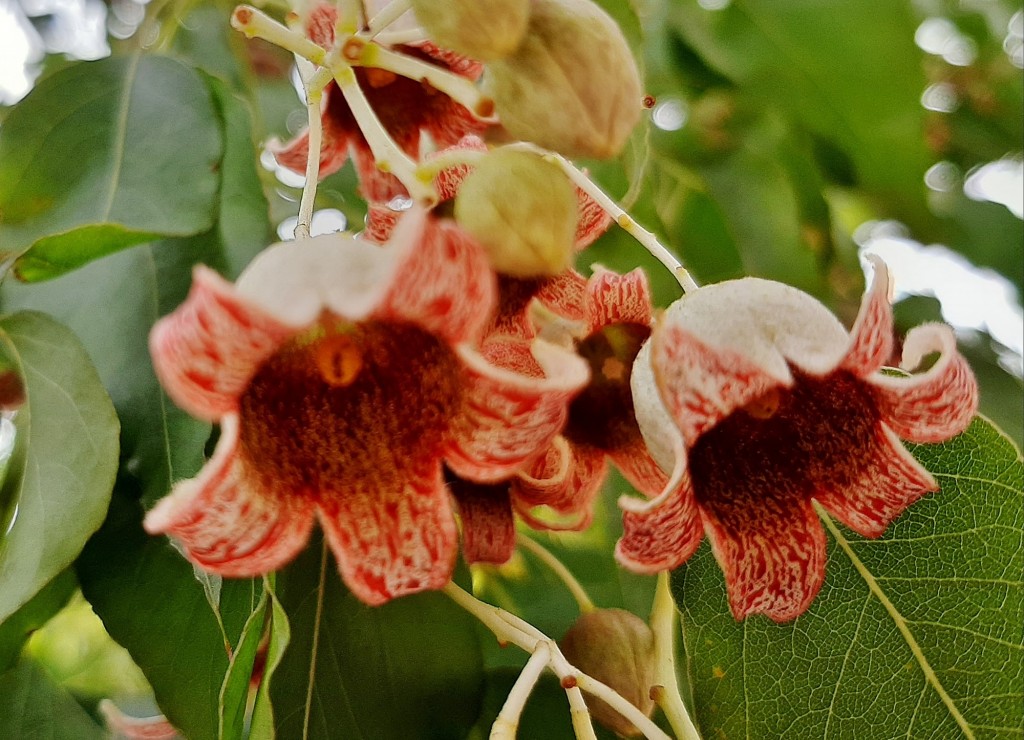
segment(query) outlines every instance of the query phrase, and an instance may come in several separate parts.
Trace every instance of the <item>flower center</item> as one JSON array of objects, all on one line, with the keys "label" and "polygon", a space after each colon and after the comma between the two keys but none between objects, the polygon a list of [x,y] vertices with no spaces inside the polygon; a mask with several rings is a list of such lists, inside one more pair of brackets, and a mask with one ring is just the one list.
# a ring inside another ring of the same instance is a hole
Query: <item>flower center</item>
[{"label": "flower center", "polygon": [[577,344],[577,353],[589,363],[591,370],[591,381],[570,405],[568,422],[564,434],[571,441],[592,445],[607,451],[626,444],[640,435],[633,411],[632,394],[630,386],[630,374],[635,358],[643,343],[650,335],[650,328],[640,324],[624,323],[605,327]]},{"label": "flower center", "polygon": [[395,485],[409,467],[429,456],[439,456],[449,423],[461,400],[461,366],[449,347],[434,336],[413,325],[382,322],[351,324],[326,321],[288,343],[263,364],[240,400],[240,452],[253,470],[275,488],[313,495],[321,491],[343,492],[350,480],[366,487],[368,478],[379,486]]},{"label": "flower center", "polygon": [[782,502],[805,499],[824,489],[841,489],[855,479],[868,461],[880,416],[870,387],[843,370],[822,378],[810,377],[794,369],[795,385],[790,389],[779,389],[766,394],[727,418],[702,436],[690,452],[689,466],[698,500],[724,517],[729,510],[736,516],[755,516],[773,501]]}]

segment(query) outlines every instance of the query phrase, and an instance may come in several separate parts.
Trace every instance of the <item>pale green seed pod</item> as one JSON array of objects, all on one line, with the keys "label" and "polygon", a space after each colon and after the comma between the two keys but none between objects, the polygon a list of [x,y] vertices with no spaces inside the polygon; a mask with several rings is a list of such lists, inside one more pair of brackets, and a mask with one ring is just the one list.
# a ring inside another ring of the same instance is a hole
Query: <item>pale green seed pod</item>
[{"label": "pale green seed pod", "polygon": [[610,16],[590,0],[533,0],[528,30],[519,47],[512,54],[487,66],[486,86],[502,123],[513,136],[571,156],[610,158],[620,152],[641,115],[642,97],[640,78],[634,59],[622,32]]},{"label": "pale green seed pod", "polygon": [[487,252],[495,270],[515,277],[524,278],[556,275],[569,267],[572,263],[577,217],[577,200],[574,187],[558,166],[529,153],[500,148],[483,158],[463,183],[455,200],[454,213],[458,224],[477,239]]},{"label": "pale green seed pod", "polygon": [[530,14],[530,0],[411,0],[411,4],[418,20],[433,41],[439,45],[478,60],[486,62],[499,59],[513,52],[521,42],[526,32]]},{"label": "pale green seed pod", "polygon": [[[650,695],[655,670],[654,637],[648,625],[636,615],[622,609],[598,609],[582,615],[560,641],[560,647],[566,658],[581,671],[613,688],[648,717],[653,714],[654,702]],[[624,737],[634,737],[641,734],[640,730],[604,702],[585,694],[587,704],[592,716],[609,729]]]}]

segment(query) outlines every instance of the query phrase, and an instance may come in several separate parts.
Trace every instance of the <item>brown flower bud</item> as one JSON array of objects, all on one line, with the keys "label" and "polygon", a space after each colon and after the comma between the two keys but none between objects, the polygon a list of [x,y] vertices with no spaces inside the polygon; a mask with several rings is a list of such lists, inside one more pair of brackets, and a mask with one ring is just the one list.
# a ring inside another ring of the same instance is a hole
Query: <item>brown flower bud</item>
[{"label": "brown flower bud", "polygon": [[519,278],[556,275],[569,267],[573,257],[577,215],[577,198],[572,184],[558,166],[529,153],[499,149],[483,158],[463,183],[455,200],[454,212],[457,222],[480,242],[488,254],[495,270]]},{"label": "brown flower bud", "polygon": [[[619,609],[600,609],[582,615],[560,641],[560,646],[567,659],[580,670],[612,688],[648,716],[652,715],[655,706],[649,692],[654,681],[655,662],[653,633],[644,621],[630,612]],[[604,702],[589,696],[585,696],[588,707],[596,720],[621,736],[634,737],[641,734],[637,728]]]},{"label": "brown flower bud", "polygon": [[606,158],[619,154],[641,114],[642,98],[639,75],[633,56],[621,31],[609,15],[590,0],[533,0],[528,30],[520,46],[511,54],[487,67],[487,85],[502,123],[513,136],[571,156]]},{"label": "brown flower bud", "polygon": [[527,28],[530,14],[530,0],[411,0],[411,5],[419,22],[438,45],[485,62],[499,59],[513,52],[522,40]]}]

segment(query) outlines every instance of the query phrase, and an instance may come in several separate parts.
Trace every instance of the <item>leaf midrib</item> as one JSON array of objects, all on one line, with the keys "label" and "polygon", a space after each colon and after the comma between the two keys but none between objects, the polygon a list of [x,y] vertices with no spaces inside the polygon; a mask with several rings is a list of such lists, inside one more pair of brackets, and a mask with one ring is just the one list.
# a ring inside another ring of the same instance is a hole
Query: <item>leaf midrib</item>
[{"label": "leaf midrib", "polygon": [[102,208],[100,221],[105,222],[109,221],[118,190],[124,163],[125,144],[130,105],[139,63],[141,58],[141,52],[130,57],[129,66],[124,79],[124,86],[120,100],[113,144],[114,148],[114,160],[112,168],[110,189],[104,207]]}]

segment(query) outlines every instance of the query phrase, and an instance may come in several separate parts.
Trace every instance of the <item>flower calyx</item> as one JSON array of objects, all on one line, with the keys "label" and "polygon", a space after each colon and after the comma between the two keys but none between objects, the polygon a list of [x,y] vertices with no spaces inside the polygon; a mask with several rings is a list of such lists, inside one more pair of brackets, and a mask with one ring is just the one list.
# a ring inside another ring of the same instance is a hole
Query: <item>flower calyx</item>
[{"label": "flower calyx", "polygon": [[578,212],[576,193],[571,183],[558,166],[534,154],[506,149],[499,149],[482,158],[460,187],[454,206],[455,216],[460,226],[475,237],[485,249],[496,271],[518,278],[527,278],[557,275],[569,267],[574,254]]},{"label": "flower calyx", "polygon": [[[655,667],[654,636],[649,626],[640,617],[621,609],[596,609],[582,615],[567,632],[559,644],[566,658],[581,671],[609,686],[649,717],[653,712],[655,704],[649,693],[654,683]],[[588,696],[587,706],[596,720],[621,736],[634,737],[642,734],[633,724],[604,702]]]},{"label": "flower calyx", "polygon": [[642,97],[639,73],[628,45],[620,29],[608,14],[590,0],[535,0],[532,5],[528,30],[520,46],[510,55],[487,65],[486,84],[502,123],[512,136],[573,157],[609,158],[619,153],[641,115]]}]

